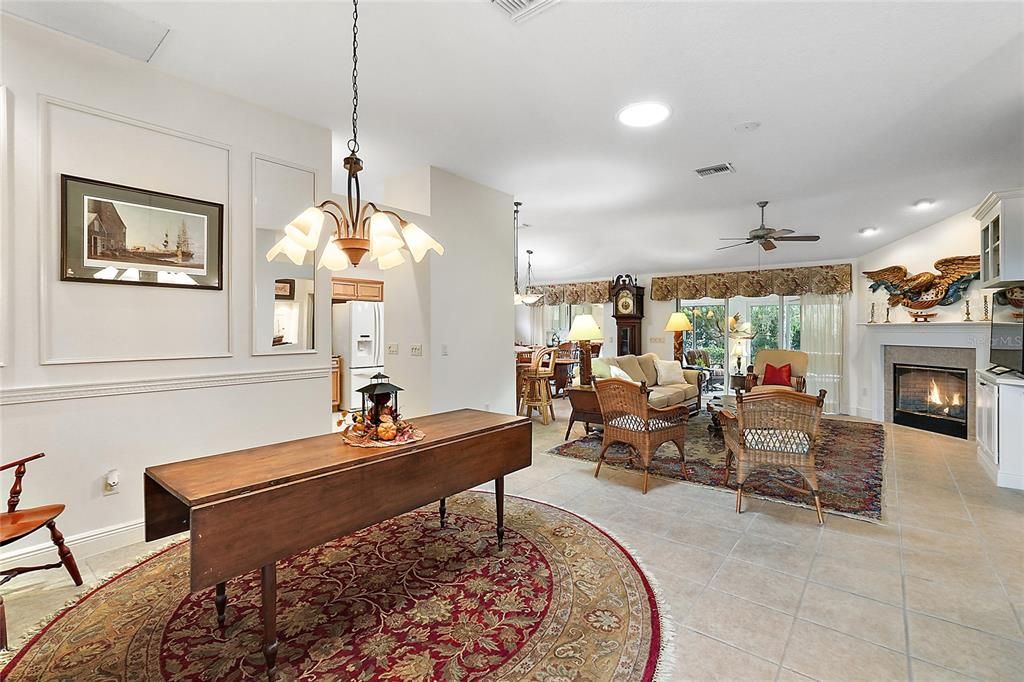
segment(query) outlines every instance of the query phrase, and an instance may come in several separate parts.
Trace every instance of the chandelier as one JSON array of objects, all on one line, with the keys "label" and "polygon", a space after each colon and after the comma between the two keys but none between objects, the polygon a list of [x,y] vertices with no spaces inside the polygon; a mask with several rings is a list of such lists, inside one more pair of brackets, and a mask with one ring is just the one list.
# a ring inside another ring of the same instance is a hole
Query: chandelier
[{"label": "chandelier", "polygon": [[541,298],[540,294],[530,293],[530,285],[532,277],[532,251],[528,249],[528,282],[524,294],[520,294],[519,285],[518,244],[519,218],[519,212],[522,202],[515,201],[514,207],[514,305],[518,305],[522,304],[531,305],[536,302]]},{"label": "chandelier", "polygon": [[358,0],[353,0],[352,57],[352,135],[347,144],[349,154],[342,163],[347,173],[347,208],[330,199],[305,210],[284,228],[285,236],[269,250],[266,257],[270,262],[282,252],[298,266],[305,261],[307,251],[315,251],[319,244],[323,223],[328,215],[333,220],[334,236],[327,244],[320,259],[318,267],[338,271],[358,266],[365,256],[376,262],[379,270],[386,270],[405,263],[402,247],[407,247],[415,262],[419,263],[430,249],[443,256],[444,248],[416,224],[405,220],[393,211],[379,209],[373,202],[362,202],[358,174],[363,168],[363,162],[357,155],[359,150],[358,135]]}]

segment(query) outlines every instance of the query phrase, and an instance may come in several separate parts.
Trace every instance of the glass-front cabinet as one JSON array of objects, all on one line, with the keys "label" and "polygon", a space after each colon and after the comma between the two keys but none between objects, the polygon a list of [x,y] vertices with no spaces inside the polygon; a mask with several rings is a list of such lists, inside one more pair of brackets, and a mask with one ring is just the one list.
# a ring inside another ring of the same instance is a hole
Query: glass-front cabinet
[{"label": "glass-front cabinet", "polygon": [[1012,191],[990,193],[974,214],[980,225],[981,287],[986,288],[1003,288],[1024,283],[1024,188]]}]

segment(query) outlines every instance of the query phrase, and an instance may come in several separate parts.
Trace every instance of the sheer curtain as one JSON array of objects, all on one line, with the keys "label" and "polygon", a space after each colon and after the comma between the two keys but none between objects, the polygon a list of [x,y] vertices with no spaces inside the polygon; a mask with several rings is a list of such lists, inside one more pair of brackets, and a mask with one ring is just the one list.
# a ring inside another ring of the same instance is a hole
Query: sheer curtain
[{"label": "sheer curtain", "polygon": [[804,294],[801,298],[801,350],[808,353],[807,393],[814,395],[821,389],[827,390],[824,410],[829,413],[838,413],[841,408],[843,361],[843,298],[839,295]]}]

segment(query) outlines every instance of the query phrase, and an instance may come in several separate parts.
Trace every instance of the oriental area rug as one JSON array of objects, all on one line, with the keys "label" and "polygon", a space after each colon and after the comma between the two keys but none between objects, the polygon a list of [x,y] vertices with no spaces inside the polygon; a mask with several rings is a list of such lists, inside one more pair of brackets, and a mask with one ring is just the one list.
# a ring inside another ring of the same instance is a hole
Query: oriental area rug
[{"label": "oriental area rug", "polygon": [[[521,498],[505,497],[505,551],[496,551],[494,495],[469,491],[448,500],[447,527],[439,528],[437,509],[422,508],[278,563],[279,680],[381,680],[405,682],[432,680],[645,681],[654,679],[663,640],[662,616],[647,578],[629,553],[596,526],[565,510]],[[229,581],[226,625],[218,628],[212,590],[189,594],[189,543],[180,543],[136,564],[106,582],[60,614],[27,643],[0,675],[11,682],[46,680],[264,680],[258,571]]]},{"label": "oriental area rug", "polygon": [[[883,424],[826,418],[821,421],[818,438],[817,472],[823,507],[826,511],[876,521],[881,519],[885,438]],[[725,452],[723,438],[709,432],[710,417],[703,411],[689,418],[685,446],[686,463],[690,482],[736,490],[735,471],[731,472],[728,483],[724,483],[725,469]],[[803,480],[796,472],[787,473],[779,471],[771,474],[775,480],[766,474],[754,473],[745,482],[745,490],[757,497],[813,508],[809,496],[790,490],[779,484],[779,480],[796,487],[806,487]],[[548,453],[596,462],[602,446],[601,434],[592,433],[587,436],[555,447]],[[678,451],[671,442],[658,449],[652,461],[651,474],[682,481]],[[629,456],[629,447],[614,443],[607,453],[605,464],[629,469],[639,467],[639,461],[614,460]]]}]

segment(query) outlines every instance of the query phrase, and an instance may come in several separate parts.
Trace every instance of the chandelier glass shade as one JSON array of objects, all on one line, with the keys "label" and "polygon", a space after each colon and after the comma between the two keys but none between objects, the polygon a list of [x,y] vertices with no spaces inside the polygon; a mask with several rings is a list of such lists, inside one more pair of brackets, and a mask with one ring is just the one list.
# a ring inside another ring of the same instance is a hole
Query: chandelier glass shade
[{"label": "chandelier glass shade", "polygon": [[271,248],[266,255],[268,262],[283,253],[297,265],[302,265],[308,251],[315,251],[319,246],[323,225],[328,215],[333,221],[333,236],[326,245],[317,267],[337,271],[358,266],[367,256],[370,261],[376,261],[379,269],[386,270],[402,264],[406,259],[402,251],[407,249],[418,264],[431,249],[440,256],[444,253],[443,247],[416,224],[407,221],[393,211],[381,209],[371,202],[362,202],[358,174],[363,168],[363,161],[356,155],[359,150],[358,135],[358,0],[353,0],[352,83],[353,100],[352,121],[352,136],[347,145],[350,153],[342,163],[348,174],[347,189],[347,206],[328,200],[306,209],[284,228],[285,236]]}]

